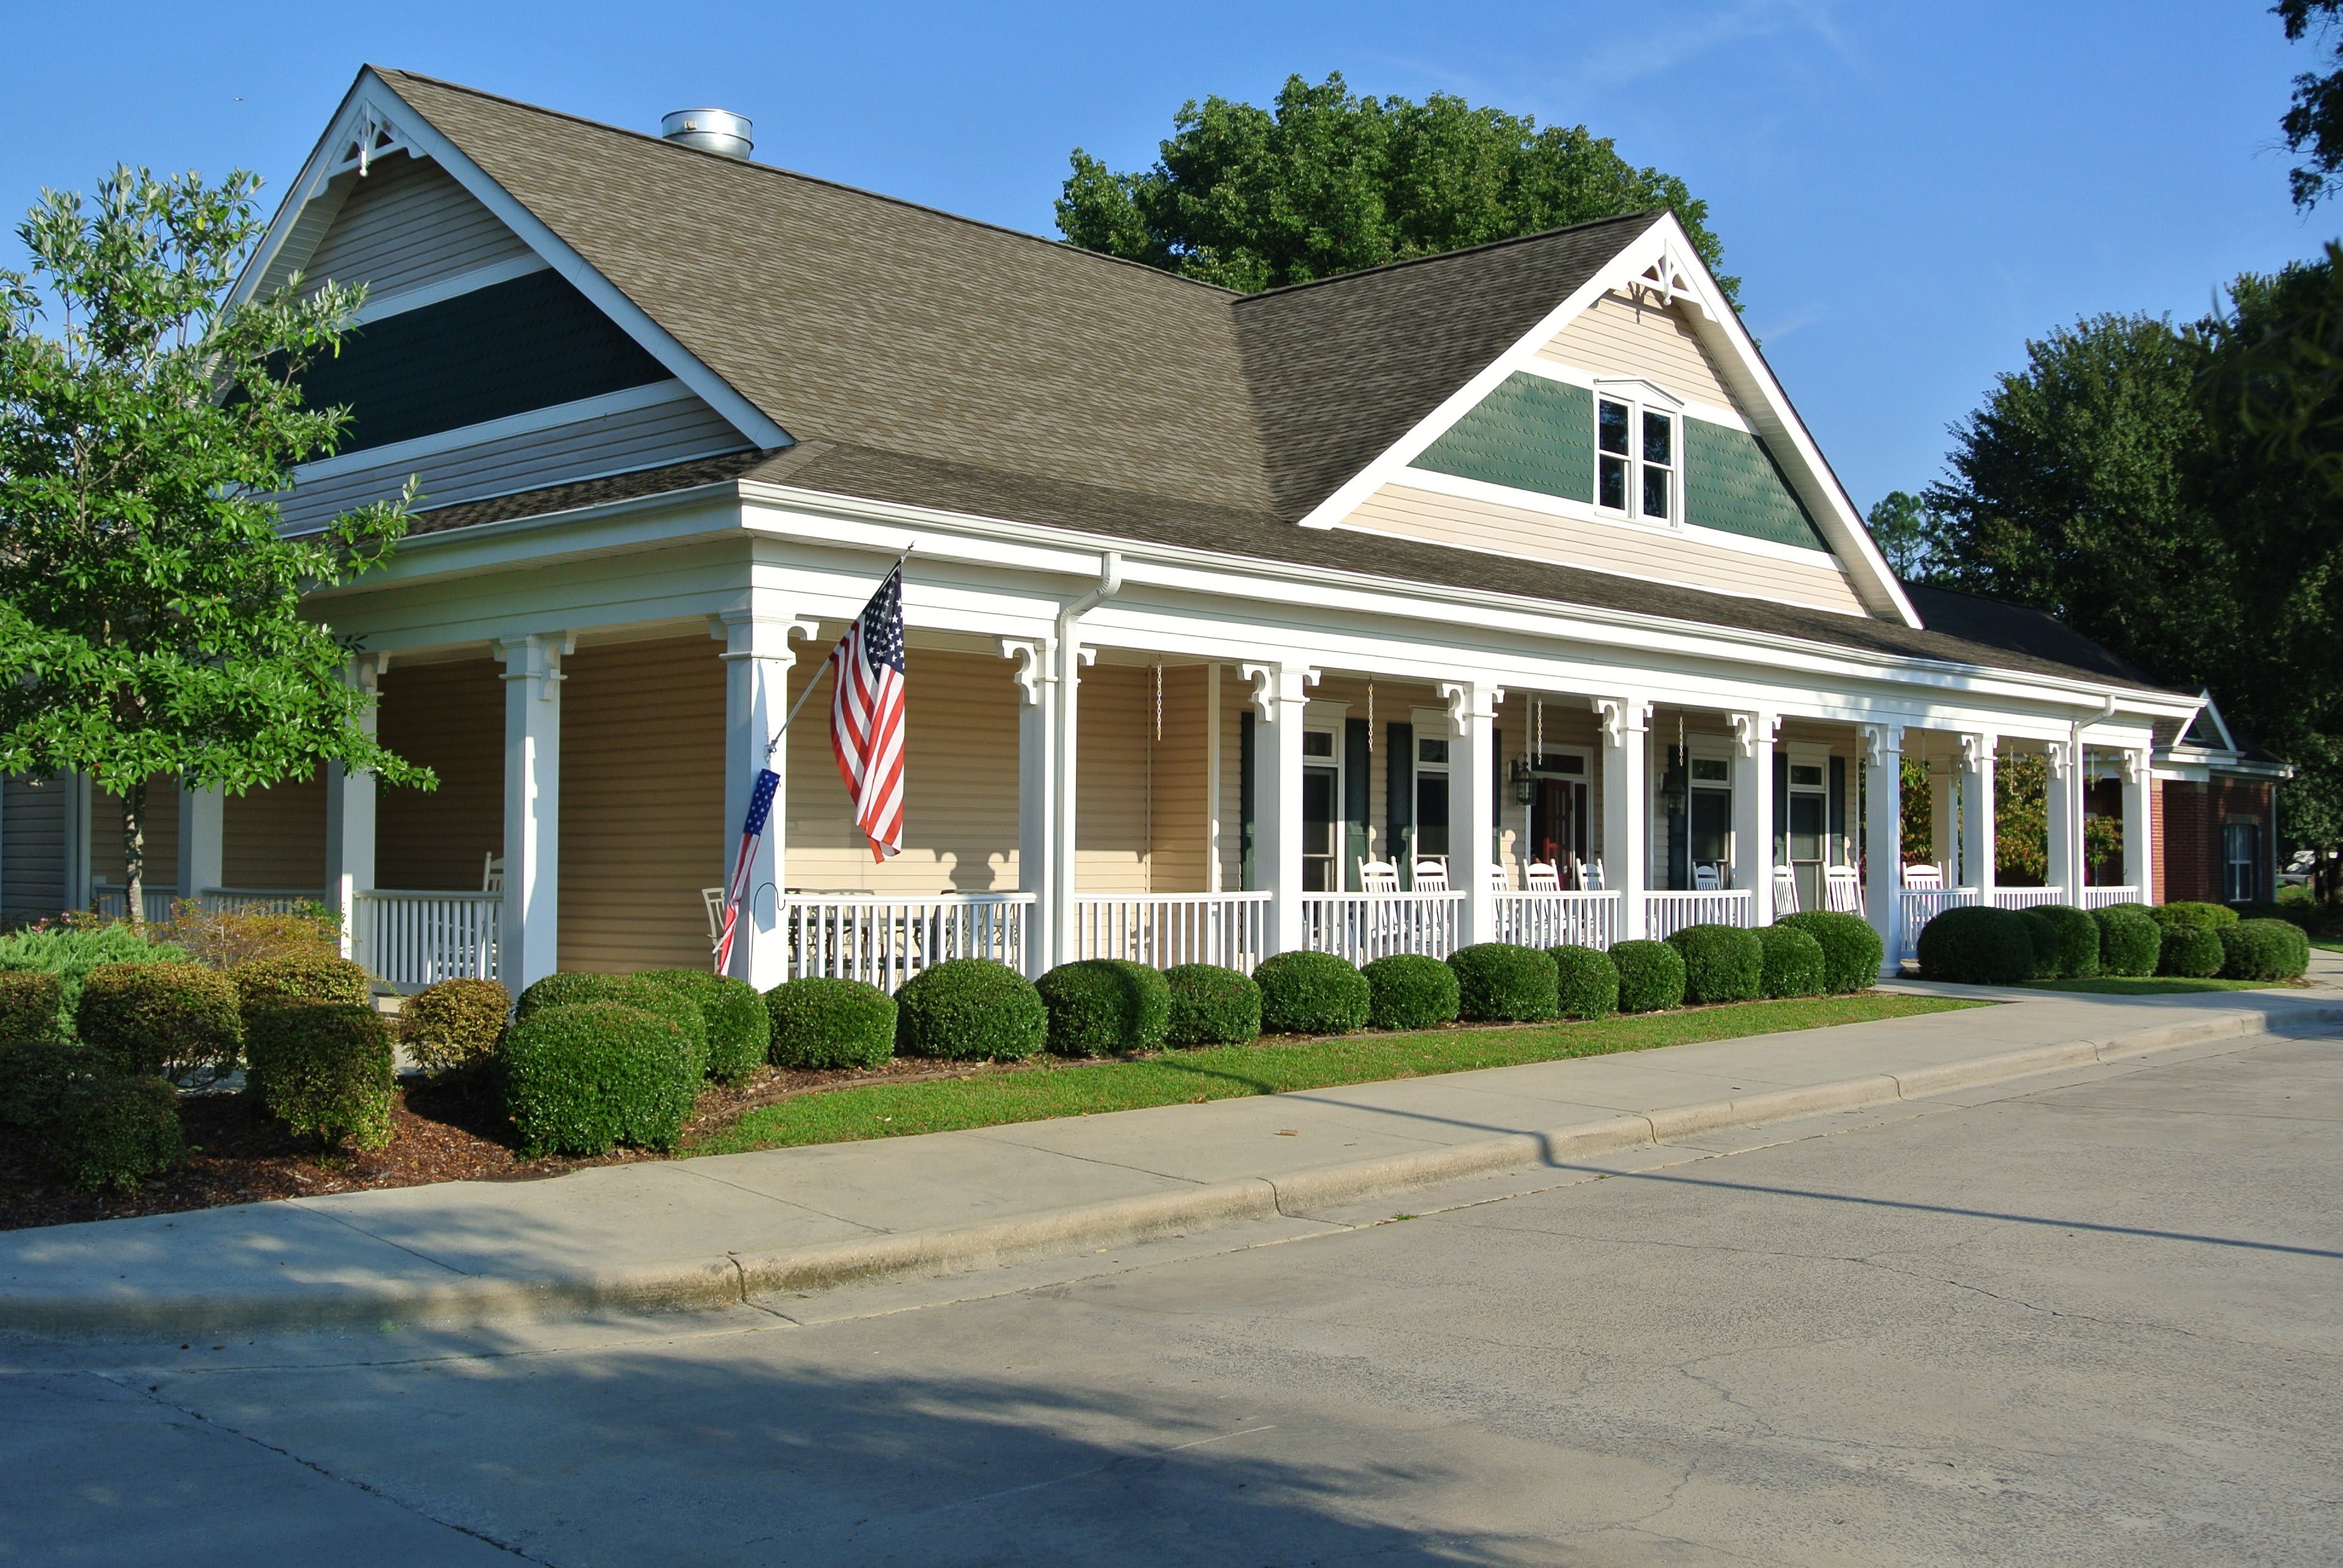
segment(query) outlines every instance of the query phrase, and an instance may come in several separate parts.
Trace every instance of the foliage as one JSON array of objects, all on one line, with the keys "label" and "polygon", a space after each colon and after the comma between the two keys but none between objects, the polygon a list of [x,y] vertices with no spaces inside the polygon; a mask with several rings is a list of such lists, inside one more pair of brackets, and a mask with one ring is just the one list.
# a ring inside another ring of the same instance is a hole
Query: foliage
[{"label": "foliage", "polygon": [[53,1126],[69,1086],[106,1072],[105,1063],[92,1051],[81,1045],[52,1040],[30,1039],[0,1042],[0,1125],[32,1133],[43,1133]]},{"label": "foliage", "polygon": [[1094,959],[1061,965],[1043,975],[1035,986],[1048,1013],[1048,1046],[1052,1050],[1068,1056],[1154,1050],[1163,1044],[1169,1022],[1172,993],[1163,975],[1151,966],[1127,960]]},{"label": "foliage", "polygon": [[1184,1047],[1247,1044],[1262,1033],[1262,991],[1251,977],[1233,970],[1209,964],[1193,963],[1176,966],[1165,973],[1172,997],[1166,1043]]},{"label": "foliage", "polygon": [[281,534],[277,502],[299,462],[334,451],[349,421],[347,410],[306,408],[298,378],[317,357],[336,352],[363,292],[333,285],[305,295],[297,276],[266,297],[230,307],[226,291],[266,226],[253,200],[257,179],[238,170],[218,186],[118,166],[87,204],[78,193],[46,192],[17,230],[33,270],[0,273],[0,772],[83,771],[124,799],[131,923],[139,924],[148,781],[160,774],[239,791],[340,762],[399,784],[430,785],[431,776],[383,749],[360,723],[370,699],[344,677],[351,648],[299,609],[304,591],[342,583],[385,559],[403,530],[406,501],[375,504],[303,537]]},{"label": "foliage", "polygon": [[246,1011],[245,1050],[249,1068],[246,1088],[256,1091],[261,1105],[297,1136],[314,1136],[330,1147],[363,1150],[383,1147],[393,1138],[391,1109],[396,1080],[395,1050],[383,1015],[361,1002],[263,1002]]},{"label": "foliage", "polygon": [[707,1077],[730,1085],[743,1081],[766,1063],[771,1039],[771,1020],[762,994],[747,981],[698,969],[670,969],[645,971],[634,977],[643,983],[666,989],[690,1000],[699,1012],[707,1042]]},{"label": "foliage", "polygon": [[1933,792],[1925,763],[1907,755],[1899,763],[1900,807],[1900,849],[1903,864],[1929,864],[1934,860]]},{"label": "foliage", "polygon": [[2102,969],[2100,927],[2088,912],[2066,905],[2044,905],[2031,910],[2038,947],[2047,947],[2060,979],[2090,979],[2098,975]]},{"label": "foliage", "polygon": [[2286,921],[2255,918],[2217,932],[2225,954],[2219,975],[2232,980],[2277,980],[2299,978],[2308,969],[2309,951],[2308,937],[2298,927]]},{"label": "foliage", "polygon": [[321,903],[307,902],[284,914],[259,909],[206,908],[200,900],[190,898],[174,902],[172,918],[155,933],[156,939],[176,944],[201,962],[224,970],[263,957],[337,955],[339,949],[339,922],[333,910]]},{"label": "foliage", "polygon": [[1789,999],[1816,996],[1825,990],[1825,962],[1821,945],[1810,933],[1778,923],[1755,931],[1762,950],[1761,992],[1768,999]]},{"label": "foliage", "polygon": [[2343,37],[2338,37],[2336,24],[2343,13],[2343,0],[2279,0],[2271,10],[2282,19],[2286,38],[2300,43],[2315,27],[2328,35],[2324,46],[2330,69],[2324,74],[2305,72],[2295,76],[2289,107],[2279,122],[2290,151],[2307,157],[2288,173],[2294,205],[2306,212],[2322,197],[2343,186]]},{"label": "foliage", "polygon": [[218,971],[196,963],[132,963],[101,964],[85,980],[77,1014],[79,1037],[116,1073],[150,1076],[186,1067],[224,1071],[236,1065],[244,1036],[236,989]]},{"label": "foliage", "polygon": [[980,959],[959,959],[940,963],[913,977],[896,993],[899,1013],[897,1048],[901,1053],[959,1060],[1018,1060],[1040,1052],[1048,1041],[1049,1013],[1034,985],[1004,963]]},{"label": "foliage", "polygon": [[1755,1000],[1762,992],[1764,951],[1754,932],[1727,925],[1705,923],[1688,927],[1671,935],[1666,940],[1684,959],[1685,970],[1684,1000],[1698,1005]]},{"label": "foliage", "polygon": [[1824,989],[1833,993],[1852,993],[1870,989],[1877,982],[1885,961],[1885,945],[1877,931],[1863,917],[1838,911],[1804,911],[1782,917],[1775,924],[1804,931],[1816,940],[1824,956]]},{"label": "foliage", "polygon": [[2237,911],[2225,905],[2205,901],[2177,900],[2147,910],[2148,917],[2161,926],[2189,925],[2214,931],[2235,926],[2240,920]]},{"label": "foliage", "polygon": [[1892,490],[1873,506],[1865,519],[1873,539],[1896,577],[1907,583],[1926,583],[1939,567],[1940,544],[1945,524],[1923,498],[1902,490]]},{"label": "foliage", "polygon": [[[690,1038],[673,1012],[657,1013],[613,1000],[540,1006],[515,1023],[498,1057],[505,1107],[529,1156],[558,1152],[595,1156],[622,1143],[663,1151],[674,1147],[691,1114],[704,1070],[704,1046]],[[630,994],[637,1000],[659,994],[654,987],[641,987]]]},{"label": "foliage", "polygon": [[1460,995],[1458,973],[1449,964],[1423,954],[1393,954],[1369,962],[1359,970],[1370,988],[1367,1026],[1381,1030],[1421,1030],[1455,1021],[1459,1015]]},{"label": "foliage", "polygon": [[492,1060],[506,1031],[510,1005],[509,992],[500,983],[484,979],[461,977],[433,983],[406,999],[398,1014],[398,1038],[412,1063],[427,1073],[444,1075],[478,1070]]},{"label": "foliage", "polygon": [[1618,1010],[1626,1013],[1640,1013],[1675,1008],[1684,1002],[1686,987],[1685,962],[1676,949],[1663,941],[1633,940],[1615,943],[1607,950],[1619,974]]},{"label": "foliage", "polygon": [[1459,1017],[1467,1021],[1540,1021],[1555,1018],[1558,1010],[1558,966],[1544,950],[1514,944],[1490,941],[1460,948],[1447,960],[1459,982]]},{"label": "foliage", "polygon": [[2026,923],[2017,912],[1981,905],[1944,910],[1924,926],[1916,945],[1922,976],[1930,980],[2013,986],[2033,978],[2035,967],[2034,940]]},{"label": "foliage", "polygon": [[2170,923],[2163,926],[2157,974],[2194,978],[2209,978],[2218,974],[2226,960],[2223,940],[2226,931],[2196,924]]},{"label": "foliage", "polygon": [[1336,955],[1307,951],[1289,951],[1268,958],[1257,966],[1253,978],[1262,992],[1262,1031],[1274,1034],[1337,1034],[1352,1032],[1365,1025],[1373,999],[1368,982],[1351,963]]},{"label": "foliage", "polygon": [[62,1094],[48,1140],[50,1158],[67,1181],[76,1187],[127,1189],[179,1163],[186,1153],[176,1089],[159,1076],[100,1073],[69,1081]]},{"label": "foliage", "polygon": [[2061,967],[2059,932],[2056,924],[2041,915],[2036,909],[2028,908],[2016,911],[2025,922],[2033,945],[2034,963],[2030,979],[2042,980],[2069,978]]},{"label": "foliage", "polygon": [[57,975],[49,972],[0,970],[0,1044],[23,1040],[41,1040],[67,1038],[67,1029],[64,1015],[63,990]]},{"label": "foliage", "polygon": [[2161,929],[2142,905],[2127,904],[2104,907],[2091,911],[2100,940],[2100,973],[2113,977],[2144,977],[2155,974],[2161,949]]},{"label": "foliage", "polygon": [[0,937],[0,970],[54,973],[61,983],[62,1016],[68,1024],[76,1012],[84,982],[90,972],[104,963],[185,961],[190,955],[176,945],[152,942],[126,923],[107,921],[84,924],[40,925]]},{"label": "foliage", "polygon": [[682,1033],[703,1074],[707,1069],[709,1051],[708,1024],[698,1002],[677,989],[653,981],[641,975],[559,970],[539,980],[525,990],[516,1007],[514,1020],[517,1025],[545,1008],[608,1001],[632,1008],[669,1020]]},{"label": "foliage", "polygon": [[1605,1018],[1620,1009],[1620,970],[1608,953],[1599,949],[1567,945],[1547,950],[1557,967],[1557,1008],[1561,1017],[1582,1020],[1592,1020]]},{"label": "foliage", "polygon": [[[1069,243],[1246,292],[1274,287],[1599,218],[1670,208],[1712,272],[1721,266],[1722,246],[1705,225],[1707,209],[1676,176],[1631,166],[1583,126],[1563,129],[1435,92],[1422,102],[1354,95],[1338,72],[1317,85],[1289,75],[1270,110],[1214,96],[1184,104],[1153,167],[1119,174],[1077,147],[1056,209],[1058,226]],[[1727,298],[1736,297],[1738,278],[1718,277]]]},{"label": "foliage", "polygon": [[862,981],[807,976],[775,987],[764,994],[770,1024],[769,1060],[778,1066],[805,1070],[875,1067],[892,1058],[897,1030],[897,1003],[885,992]]}]

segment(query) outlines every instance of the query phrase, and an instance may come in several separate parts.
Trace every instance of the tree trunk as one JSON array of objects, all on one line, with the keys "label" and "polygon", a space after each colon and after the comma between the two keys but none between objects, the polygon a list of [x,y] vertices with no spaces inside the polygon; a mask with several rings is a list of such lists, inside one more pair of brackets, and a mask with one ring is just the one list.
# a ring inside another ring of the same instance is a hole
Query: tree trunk
[{"label": "tree trunk", "polygon": [[130,785],[124,796],[124,850],[125,854],[126,917],[133,930],[144,935],[143,889],[145,827],[147,785],[143,779]]}]

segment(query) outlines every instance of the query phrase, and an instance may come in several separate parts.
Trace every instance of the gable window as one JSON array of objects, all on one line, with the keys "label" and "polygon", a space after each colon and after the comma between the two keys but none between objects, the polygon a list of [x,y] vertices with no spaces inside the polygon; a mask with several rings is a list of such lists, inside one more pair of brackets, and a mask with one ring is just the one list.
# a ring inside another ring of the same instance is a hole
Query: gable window
[{"label": "gable window", "polygon": [[1673,523],[1676,515],[1678,443],[1674,417],[1670,413],[1606,396],[1597,399],[1597,499],[1600,508],[1661,523]]}]

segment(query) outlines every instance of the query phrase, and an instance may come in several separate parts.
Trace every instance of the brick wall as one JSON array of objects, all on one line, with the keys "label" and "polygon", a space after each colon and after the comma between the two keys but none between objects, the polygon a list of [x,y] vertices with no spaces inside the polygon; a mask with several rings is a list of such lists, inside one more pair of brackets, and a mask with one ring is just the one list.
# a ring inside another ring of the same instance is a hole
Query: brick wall
[{"label": "brick wall", "polygon": [[2159,813],[2159,856],[2157,870],[2157,901],[2197,900],[2218,901],[2223,897],[2223,827],[2227,821],[2250,821],[2261,825],[2263,867],[2256,896],[2269,897],[2268,859],[2273,851],[2270,833],[2273,786],[2264,781],[2217,779],[2207,783],[2163,782],[2156,787]]}]

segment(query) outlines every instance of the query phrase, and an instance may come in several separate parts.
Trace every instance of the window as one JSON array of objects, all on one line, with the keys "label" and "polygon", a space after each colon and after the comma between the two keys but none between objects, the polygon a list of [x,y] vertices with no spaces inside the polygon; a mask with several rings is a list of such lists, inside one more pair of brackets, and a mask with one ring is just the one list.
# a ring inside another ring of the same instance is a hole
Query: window
[{"label": "window", "polygon": [[1423,738],[1418,740],[1418,761],[1423,764],[1444,768],[1449,762],[1449,742],[1445,738],[1438,739]]},{"label": "window", "polygon": [[1824,765],[1820,763],[1794,763],[1789,767],[1789,781],[1793,788],[1820,789],[1826,788]]},{"label": "window", "polygon": [[2249,821],[2229,821],[2223,824],[2223,898],[2229,902],[2249,901],[2260,898],[2261,824]]},{"label": "window", "polygon": [[1675,517],[1677,435],[1674,415],[1625,401],[1606,397],[1598,399],[1597,436],[1598,505],[1601,508],[1664,524]]},{"label": "window", "polygon": [[1302,738],[1302,750],[1305,758],[1330,759],[1334,756],[1334,736],[1330,731],[1306,730]]},{"label": "window", "polygon": [[1337,891],[1341,887],[1341,845],[1342,829],[1339,809],[1342,779],[1333,731],[1304,729],[1302,739],[1305,764],[1302,779],[1302,869],[1304,891]]},{"label": "window", "polygon": [[1729,759],[1719,758],[1694,757],[1691,761],[1691,779],[1697,783],[1730,784]]},{"label": "window", "polygon": [[1588,772],[1588,759],[1584,753],[1547,753],[1537,756],[1533,762],[1534,770],[1585,778]]}]

